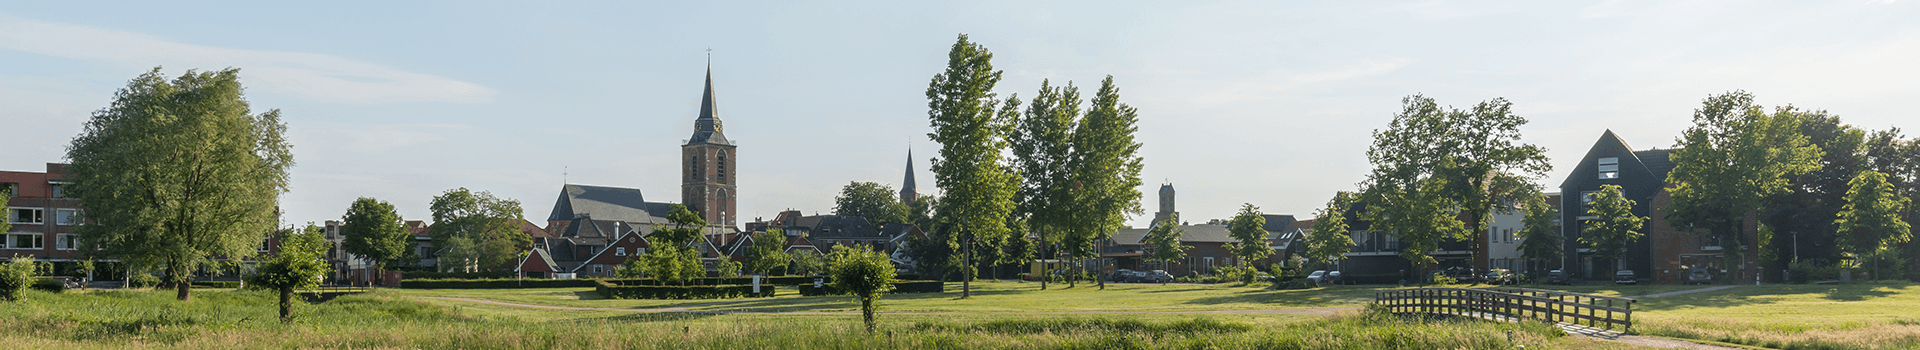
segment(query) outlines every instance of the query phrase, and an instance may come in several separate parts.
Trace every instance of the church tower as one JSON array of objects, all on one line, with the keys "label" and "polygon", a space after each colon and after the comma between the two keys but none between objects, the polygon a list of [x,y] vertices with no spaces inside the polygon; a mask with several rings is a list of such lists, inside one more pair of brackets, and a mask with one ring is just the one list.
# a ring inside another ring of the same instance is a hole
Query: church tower
[{"label": "church tower", "polygon": [[899,194],[901,203],[909,206],[913,206],[913,201],[917,199],[917,191],[913,169],[911,151],[909,150],[907,157],[905,172],[905,177]]},{"label": "church tower", "polygon": [[682,203],[711,225],[731,227],[735,225],[737,196],[735,180],[737,169],[734,165],[737,158],[736,146],[724,136],[722,123],[718,116],[710,66],[707,71],[705,90],[692,137],[683,146],[683,172]]},{"label": "church tower", "polygon": [[1176,225],[1179,224],[1178,219],[1178,213],[1175,209],[1175,191],[1170,183],[1162,186],[1159,190],[1159,210],[1154,216],[1154,224],[1170,218],[1174,220]]}]

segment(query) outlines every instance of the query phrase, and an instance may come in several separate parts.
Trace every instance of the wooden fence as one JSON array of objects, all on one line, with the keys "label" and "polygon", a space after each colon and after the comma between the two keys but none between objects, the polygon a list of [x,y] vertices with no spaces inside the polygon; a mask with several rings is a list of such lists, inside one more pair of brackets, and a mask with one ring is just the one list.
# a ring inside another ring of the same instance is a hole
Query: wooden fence
[{"label": "wooden fence", "polygon": [[1566,323],[1611,329],[1618,326],[1625,330],[1632,327],[1632,305],[1635,299],[1546,290],[1519,288],[1464,289],[1456,288],[1419,288],[1376,291],[1376,303],[1394,314],[1429,314],[1452,315],[1498,319],[1533,319],[1559,323]]}]

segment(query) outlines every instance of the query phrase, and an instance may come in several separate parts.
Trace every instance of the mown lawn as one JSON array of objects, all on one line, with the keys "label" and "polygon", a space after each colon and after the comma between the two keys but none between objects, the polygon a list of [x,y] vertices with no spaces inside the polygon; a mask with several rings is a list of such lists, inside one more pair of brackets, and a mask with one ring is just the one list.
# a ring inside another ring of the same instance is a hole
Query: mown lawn
[{"label": "mown lawn", "polygon": [[[1182,348],[1187,349],[1509,349],[1522,344],[1531,348],[1611,349],[1624,347],[1569,337],[1545,324],[1405,319],[1351,311],[1332,317],[1280,315],[1105,314],[1101,315],[1001,314],[882,315],[878,332],[867,334],[854,314],[704,314],[541,309],[419,298],[430,295],[549,301],[565,297],[561,291],[499,290],[455,293],[389,290],[344,297],[322,304],[296,306],[296,321],[287,325],[275,320],[273,294],[254,291],[196,291],[193,302],[174,301],[171,292],[136,290],[54,294],[30,291],[23,302],[0,304],[0,342],[10,348],[180,348],[203,349],[260,348],[449,349],[490,348],[588,349],[1038,349]],[[1148,304],[1158,308],[1186,308],[1208,299],[1231,305],[1306,305],[1315,300],[1346,300],[1355,292],[1330,290],[1265,295],[1257,289],[1222,286],[1115,286],[1106,291],[1064,290],[1033,293],[1002,286],[1002,296],[1025,295],[1042,300],[1015,304],[1011,309],[1046,311],[1045,302],[1103,303],[1109,300],[1135,301],[1182,296],[1174,300]],[[821,299],[819,309],[853,304],[843,297],[787,298],[797,300]],[[959,308],[967,303],[920,301],[929,308]],[[913,305],[910,299],[895,296],[882,301]],[[969,300],[996,301],[985,294]]]},{"label": "mown lawn", "polygon": [[[972,298],[960,299],[960,283],[949,283],[945,293],[912,293],[886,295],[882,300],[883,312],[1049,313],[1175,311],[1359,307],[1371,302],[1375,291],[1383,287],[1335,286],[1303,290],[1268,290],[1262,285],[1239,286],[1235,284],[1201,285],[1109,284],[1104,291],[1088,284],[1068,288],[1063,284],[1050,284],[1048,290],[1040,290],[1037,283],[992,281],[974,283]],[[715,300],[604,300],[590,288],[542,288],[537,289],[469,290],[399,290],[400,295],[426,297],[458,297],[537,305],[616,308],[654,308],[696,305],[691,310],[773,312],[837,312],[858,311],[846,296],[803,297],[785,287],[775,297],[719,302]]]},{"label": "mown lawn", "polygon": [[1710,340],[1785,349],[1920,349],[1920,285],[1907,282],[1864,282],[1841,285],[1785,285],[1745,286],[1726,290],[1640,300],[1635,306],[1637,320],[1636,331],[1646,334]]}]

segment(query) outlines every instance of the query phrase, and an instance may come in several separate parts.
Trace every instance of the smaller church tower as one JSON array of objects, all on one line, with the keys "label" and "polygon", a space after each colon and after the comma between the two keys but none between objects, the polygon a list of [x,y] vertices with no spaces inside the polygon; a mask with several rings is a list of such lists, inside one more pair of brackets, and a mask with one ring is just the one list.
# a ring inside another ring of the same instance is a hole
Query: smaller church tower
[{"label": "smaller church tower", "polygon": [[905,177],[899,194],[901,203],[910,206],[917,198],[917,191],[913,169],[913,164],[911,154],[911,150],[908,151],[905,172]]},{"label": "smaller church tower", "polygon": [[731,143],[723,134],[723,126],[718,116],[713,82],[710,66],[707,71],[705,90],[693,135],[683,146],[683,173],[682,200],[684,205],[711,225],[731,227],[735,224],[737,191],[734,180],[737,169],[734,165],[738,157],[735,144]]},{"label": "smaller church tower", "polygon": [[1159,191],[1159,210],[1155,215],[1153,220],[1156,223],[1170,218],[1178,224],[1178,213],[1175,208],[1175,191],[1169,182],[1168,184],[1163,184]]}]

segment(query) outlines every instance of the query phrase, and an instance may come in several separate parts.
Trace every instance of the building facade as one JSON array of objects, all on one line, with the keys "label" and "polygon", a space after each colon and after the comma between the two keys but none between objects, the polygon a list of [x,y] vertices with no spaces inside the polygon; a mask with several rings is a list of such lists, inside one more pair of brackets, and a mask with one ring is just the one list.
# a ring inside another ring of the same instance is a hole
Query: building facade
[{"label": "building facade", "polygon": [[718,115],[712,76],[709,68],[699,116],[696,120],[694,134],[682,147],[683,169],[682,202],[711,225],[733,227],[738,213],[736,209],[737,188],[734,181],[738,170],[734,163],[738,160],[737,145],[726,138],[723,132],[724,128]]}]

